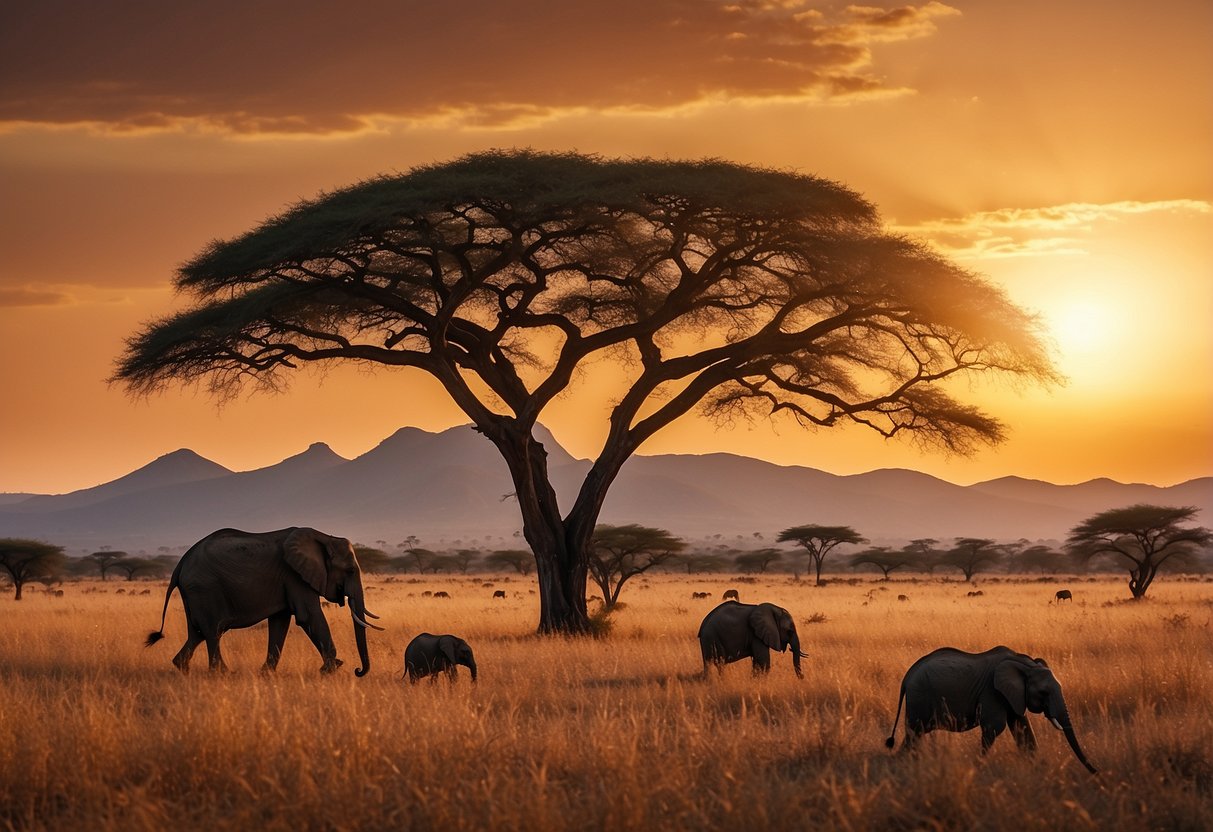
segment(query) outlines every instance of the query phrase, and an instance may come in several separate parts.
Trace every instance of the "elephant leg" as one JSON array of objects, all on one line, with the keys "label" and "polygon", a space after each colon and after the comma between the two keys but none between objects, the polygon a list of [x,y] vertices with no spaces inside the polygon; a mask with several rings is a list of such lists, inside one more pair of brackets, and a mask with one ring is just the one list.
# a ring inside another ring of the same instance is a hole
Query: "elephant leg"
[{"label": "elephant leg", "polygon": [[1036,751],[1037,743],[1032,728],[1026,717],[1017,717],[1010,722],[1010,728],[1018,748],[1031,752]]},{"label": "elephant leg", "polygon": [[187,619],[187,639],[171,662],[183,673],[188,673],[190,660],[198,645],[204,641],[203,635],[193,622]]},{"label": "elephant leg", "polygon": [[770,651],[766,645],[760,642],[755,641],[752,646],[752,671],[755,675],[769,672],[771,664]]},{"label": "elephant leg", "polygon": [[268,639],[267,656],[262,669],[263,672],[271,672],[275,671],[280,659],[283,646],[289,627],[291,614],[289,610],[270,616],[268,620]]},{"label": "elephant leg", "polygon": [[220,633],[216,632],[215,633],[206,635],[205,639],[208,651],[209,669],[213,671],[227,672],[229,670],[225,663],[221,654],[220,645]]},{"label": "elephant leg", "polygon": [[295,613],[296,619],[316,648],[323,661],[321,673],[332,673],[344,663],[337,658],[335,648],[327,621],[319,607],[319,602],[317,598],[314,610],[309,610],[306,614]]},{"label": "elephant leg", "polygon": [[984,722],[981,726],[981,752],[983,755],[987,753],[997,737],[1006,729],[1006,723],[1005,719],[997,722]]},{"label": "elephant leg", "polygon": [[449,682],[453,685],[457,680],[457,665],[452,665],[447,667],[445,671]]}]

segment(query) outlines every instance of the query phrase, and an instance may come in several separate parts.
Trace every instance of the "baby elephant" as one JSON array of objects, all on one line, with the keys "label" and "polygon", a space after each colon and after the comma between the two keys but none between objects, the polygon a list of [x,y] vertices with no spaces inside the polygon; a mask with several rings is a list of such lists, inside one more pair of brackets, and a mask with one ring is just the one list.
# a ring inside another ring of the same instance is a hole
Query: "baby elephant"
[{"label": "baby elephant", "polygon": [[404,653],[405,669],[411,683],[415,683],[423,677],[432,676],[435,682],[440,672],[445,672],[451,682],[455,682],[458,664],[470,668],[472,683],[477,681],[477,669],[472,649],[464,640],[453,635],[437,635],[422,633],[414,638],[407,646]]},{"label": "baby elephant", "polygon": [[1057,728],[1063,731],[1075,756],[1092,773],[1096,773],[1079,746],[1059,683],[1044,660],[1017,653],[1002,645],[977,655],[949,647],[941,648],[921,658],[910,667],[903,678],[893,730],[885,745],[894,747],[896,727],[904,700],[906,715],[904,750],[911,750],[922,735],[938,728],[959,733],[980,726],[982,753],[986,752],[999,734],[1009,727],[1018,747],[1030,751],[1035,749],[1036,741],[1026,713],[1042,713]]}]

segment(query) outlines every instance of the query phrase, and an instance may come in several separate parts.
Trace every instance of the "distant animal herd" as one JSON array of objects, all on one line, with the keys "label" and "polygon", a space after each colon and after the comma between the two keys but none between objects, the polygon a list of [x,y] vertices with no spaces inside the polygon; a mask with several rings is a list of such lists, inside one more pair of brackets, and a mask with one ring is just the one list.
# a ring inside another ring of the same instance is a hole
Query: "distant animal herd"
[{"label": "distant animal herd", "polygon": [[[166,590],[160,630],[147,636],[147,647],[162,639],[169,600],[179,590],[185,612],[187,639],[172,661],[184,673],[197,646],[205,641],[211,670],[225,670],[219,642],[224,631],[269,621],[265,673],[275,670],[291,619],[306,632],[323,659],[322,673],[334,672],[340,665],[321,603],[348,605],[361,665],[354,674],[362,677],[371,669],[365,631],[382,628],[367,620],[379,618],[366,607],[360,572],[351,542],[302,527],[262,533],[222,529],[200,540],[180,559]],[[982,753],[1009,727],[1019,747],[1030,751],[1037,744],[1026,713],[1041,713],[1064,734],[1079,762],[1095,773],[1078,744],[1059,684],[1045,661],[1000,646],[976,655],[945,646],[921,658],[907,670],[900,689],[894,732],[905,704],[904,751],[914,747],[921,736],[933,730],[966,731],[980,726]],[[796,677],[802,677],[801,659],[805,657],[791,613],[773,603],[742,604],[738,589],[731,588],[704,618],[697,633],[705,678],[713,667],[722,674],[724,665],[749,657],[754,674],[769,672],[772,652],[790,652]],[[468,667],[475,683],[478,669],[471,645],[457,635],[422,633],[411,640],[404,652],[404,675],[412,682],[444,675],[454,682],[458,666]],[[1058,590],[1053,600],[1074,600],[1070,590]],[[423,592],[421,596],[449,600],[449,592]],[[711,600],[709,591],[693,591],[692,600]],[[494,588],[491,599],[506,600],[506,591]],[[966,597],[980,597],[984,593],[974,589]],[[891,735],[885,743],[892,748],[896,739]],[[897,601],[910,601],[903,593]]]}]

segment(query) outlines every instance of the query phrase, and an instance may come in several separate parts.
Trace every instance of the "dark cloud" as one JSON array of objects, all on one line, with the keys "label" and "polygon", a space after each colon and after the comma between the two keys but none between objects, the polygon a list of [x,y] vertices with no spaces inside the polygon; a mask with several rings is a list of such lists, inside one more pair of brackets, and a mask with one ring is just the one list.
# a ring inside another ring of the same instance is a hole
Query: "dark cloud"
[{"label": "dark cloud", "polygon": [[451,118],[467,124],[499,124],[544,117],[572,108],[661,110],[722,97],[762,98],[800,96],[825,100],[892,93],[873,69],[870,44],[930,35],[934,19],[956,11],[937,2],[891,9],[857,6],[819,8],[794,0],[628,0],[584,4],[558,0],[469,0],[453,5],[424,0],[360,0],[356,3],[200,0],[42,0],[8,8],[0,38],[0,122],[59,125],[91,123],[113,131],[160,130],[185,124],[237,133],[326,133],[358,130],[384,119]]}]

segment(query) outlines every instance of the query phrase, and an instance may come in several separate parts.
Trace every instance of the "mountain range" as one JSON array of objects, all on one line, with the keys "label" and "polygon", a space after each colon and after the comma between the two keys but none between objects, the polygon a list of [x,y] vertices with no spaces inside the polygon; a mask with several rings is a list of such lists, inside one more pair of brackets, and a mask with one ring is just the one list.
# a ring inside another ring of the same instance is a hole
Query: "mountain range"
[{"label": "mountain range", "polygon": [[[0,537],[31,537],[90,552],[104,545],[128,551],[186,546],[217,528],[232,527],[258,531],[305,524],[361,542],[386,541],[391,547],[411,534],[424,546],[519,547],[520,521],[509,474],[495,448],[468,425],[436,433],[404,427],[363,455],[347,460],[321,442],[270,467],[235,473],[187,449],[171,452],[112,482],[62,495],[0,495]],[[1202,524],[1213,524],[1213,476],[1166,487],[1118,483],[1104,478],[1069,486],[1011,476],[963,487],[911,470],[889,469],[845,476],[799,466],[783,466],[743,456],[718,454],[635,456],[624,466],[604,505],[600,522],[657,525],[683,537],[749,546],[768,544],[782,528],[802,524],[850,525],[875,543],[930,537],[945,541],[957,536],[1058,541],[1076,524],[1097,511],[1138,503],[1198,506]],[[549,471],[564,506],[569,506],[590,461],[573,458],[546,430],[535,432],[548,451]]]}]

